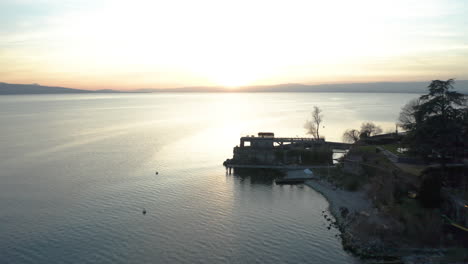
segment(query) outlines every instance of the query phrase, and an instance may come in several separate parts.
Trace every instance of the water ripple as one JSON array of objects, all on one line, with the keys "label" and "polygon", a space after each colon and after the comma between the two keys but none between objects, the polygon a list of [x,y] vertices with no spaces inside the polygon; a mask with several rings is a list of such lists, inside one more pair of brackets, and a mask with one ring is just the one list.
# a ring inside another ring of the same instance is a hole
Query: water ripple
[{"label": "water ripple", "polygon": [[[232,153],[240,135],[253,133],[261,127],[274,129],[278,134],[295,135],[302,126],[308,110],[303,107],[323,104],[329,125],[324,129],[327,138],[339,140],[343,130],[354,126],[362,120],[381,120],[383,126],[393,127],[395,113],[408,98],[397,95],[386,95],[385,102],[376,95],[348,96],[344,94],[271,94],[266,98],[258,94],[194,95],[75,96],[16,98],[0,99],[0,123],[4,129],[0,135],[0,195],[0,262],[5,263],[355,263],[355,259],[343,251],[335,229],[328,230],[321,214],[329,205],[320,194],[305,186],[276,186],[271,180],[227,175],[220,163]],[[351,107],[363,103],[365,108]],[[326,100],[331,97],[340,96],[335,100]],[[147,215],[141,214],[144,207]]]}]

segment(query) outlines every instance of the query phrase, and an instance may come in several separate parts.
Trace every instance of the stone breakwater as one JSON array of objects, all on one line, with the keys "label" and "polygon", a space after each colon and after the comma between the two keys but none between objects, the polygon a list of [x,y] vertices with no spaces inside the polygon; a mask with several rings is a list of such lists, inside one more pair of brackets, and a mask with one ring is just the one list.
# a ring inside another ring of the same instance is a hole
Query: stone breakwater
[{"label": "stone breakwater", "polygon": [[[334,185],[323,179],[305,181],[305,184],[322,194],[329,202],[329,210],[336,220],[336,222],[332,222],[330,218],[323,212],[325,218],[334,226],[340,230],[343,248],[364,259],[372,259],[377,260],[381,263],[410,263],[415,264],[426,263],[439,263],[446,252],[446,249],[434,248],[409,248],[399,244],[399,236],[391,236],[395,228],[399,228],[398,223],[388,217],[385,216],[376,209],[363,191],[352,192],[340,189]],[[294,177],[303,173],[303,171],[289,171],[287,176]]]},{"label": "stone breakwater", "polygon": [[[365,192],[352,192],[340,189],[327,181],[322,179],[308,180],[305,184],[322,194],[328,201],[330,205],[329,210],[331,214],[336,218],[336,223],[331,223],[341,231],[341,236],[344,249],[348,250],[354,254],[363,258],[376,258],[391,261],[398,261],[396,252],[390,252],[388,243],[384,243],[379,236],[379,229],[386,229],[385,223],[387,222],[372,205],[371,201],[367,198]],[[288,172],[288,177],[298,177],[304,171],[292,171]],[[369,233],[365,232],[366,227],[374,229]]]}]

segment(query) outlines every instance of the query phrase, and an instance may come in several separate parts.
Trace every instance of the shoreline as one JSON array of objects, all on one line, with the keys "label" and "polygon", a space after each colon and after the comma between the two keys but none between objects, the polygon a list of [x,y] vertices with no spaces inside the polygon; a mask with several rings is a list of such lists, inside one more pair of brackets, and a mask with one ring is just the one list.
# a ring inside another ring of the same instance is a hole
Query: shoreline
[{"label": "shoreline", "polygon": [[[303,183],[321,194],[326,199],[329,204],[328,210],[337,221],[333,224],[340,230],[343,248],[354,255],[363,259],[378,259],[386,261],[400,263],[402,257],[385,250],[386,245],[377,237],[373,236],[369,236],[357,228],[362,223],[368,224],[376,226],[385,221],[363,191],[347,191],[339,188],[322,178],[318,177],[313,180],[308,180]],[[287,177],[299,177],[304,172],[301,170],[287,171]]]},{"label": "shoreline", "polygon": [[[342,245],[344,250],[363,260],[377,260],[381,263],[440,263],[437,262],[446,250],[434,248],[410,248],[404,249],[395,241],[384,239],[385,235],[378,235],[379,232],[384,232],[389,231],[386,227],[392,225],[392,221],[379,212],[374,206],[364,191],[347,191],[337,187],[322,177],[319,176],[314,179],[305,181],[304,184],[321,194],[329,203],[328,210],[335,219],[334,227],[339,228]],[[300,170],[286,172],[288,177],[297,177],[305,172]],[[365,226],[372,228],[370,229],[362,228]]]},{"label": "shoreline", "polygon": [[[355,214],[360,214],[373,213],[369,211],[375,211],[370,200],[366,198],[365,194],[362,192],[354,192],[348,191],[338,188],[324,179],[318,177],[313,180],[306,180],[305,184],[316,191],[322,194],[329,203],[329,210],[333,215],[338,222],[343,222],[347,219],[341,215],[340,208],[348,208],[348,215]],[[297,170],[293,171],[287,171],[287,177],[293,177],[300,178],[304,174],[302,170]]]}]

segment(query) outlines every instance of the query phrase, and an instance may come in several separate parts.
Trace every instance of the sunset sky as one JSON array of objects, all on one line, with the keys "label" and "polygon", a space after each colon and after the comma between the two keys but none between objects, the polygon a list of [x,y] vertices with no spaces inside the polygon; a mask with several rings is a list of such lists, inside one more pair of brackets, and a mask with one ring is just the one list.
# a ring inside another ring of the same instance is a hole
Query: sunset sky
[{"label": "sunset sky", "polygon": [[0,0],[0,82],[19,83],[31,83],[89,89],[113,88],[120,89],[147,88],[165,88],[193,86],[234,86],[287,83],[331,83],[383,81],[422,81],[453,78],[468,80],[468,4],[464,1],[441,0],[343,1],[332,0],[322,1],[302,0],[275,1],[239,0],[233,1],[211,0],[184,1],[180,0],[153,1],[61,0]]}]

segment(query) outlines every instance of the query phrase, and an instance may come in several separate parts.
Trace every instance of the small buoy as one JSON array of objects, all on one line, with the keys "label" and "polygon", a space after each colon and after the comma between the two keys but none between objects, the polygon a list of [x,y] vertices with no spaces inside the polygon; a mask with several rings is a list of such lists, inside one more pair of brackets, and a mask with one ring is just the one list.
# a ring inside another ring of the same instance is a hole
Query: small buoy
[{"label": "small buoy", "polygon": [[146,213],[146,209],[143,209],[142,214],[145,215]]}]

